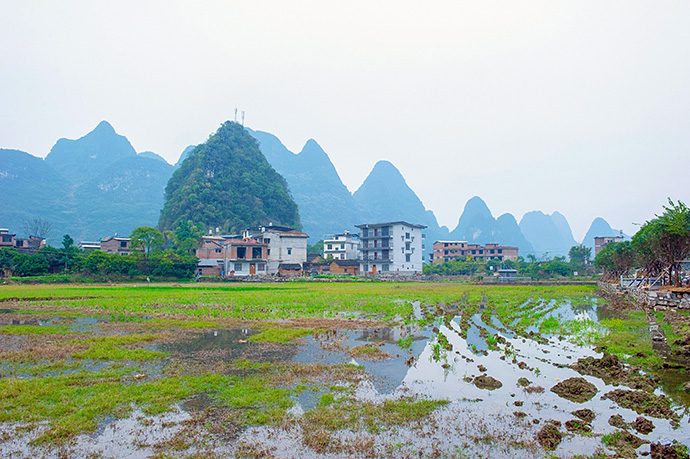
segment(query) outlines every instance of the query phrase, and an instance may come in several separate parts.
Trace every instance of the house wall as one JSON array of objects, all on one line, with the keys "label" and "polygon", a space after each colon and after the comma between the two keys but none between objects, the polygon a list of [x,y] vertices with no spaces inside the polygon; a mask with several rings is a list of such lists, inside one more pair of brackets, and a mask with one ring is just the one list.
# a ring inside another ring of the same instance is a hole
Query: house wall
[{"label": "house wall", "polygon": [[518,254],[518,247],[502,246],[495,244],[487,244],[484,246],[477,244],[470,244],[466,241],[436,241],[433,245],[433,263],[442,263],[448,261],[454,261],[464,257],[472,257],[478,260],[485,260],[497,259],[501,261],[506,260],[517,260]]},{"label": "house wall", "polygon": [[423,260],[423,239],[422,232],[423,226],[410,224],[405,222],[394,222],[385,224],[357,225],[360,229],[360,271],[373,274],[397,273],[402,274],[414,274],[422,272]]},{"label": "house wall", "polygon": [[131,242],[129,238],[116,238],[112,237],[101,241],[100,250],[107,253],[124,255],[122,254],[129,254],[131,251]]},{"label": "house wall", "polygon": [[329,269],[331,274],[344,274],[358,276],[360,272],[360,268],[359,264],[355,265],[343,266],[338,265],[336,262],[331,262]]}]

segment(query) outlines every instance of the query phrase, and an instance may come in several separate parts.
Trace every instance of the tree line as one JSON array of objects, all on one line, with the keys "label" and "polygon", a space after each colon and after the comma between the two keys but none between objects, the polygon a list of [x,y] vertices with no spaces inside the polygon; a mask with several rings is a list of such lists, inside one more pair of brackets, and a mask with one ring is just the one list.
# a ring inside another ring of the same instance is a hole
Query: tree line
[{"label": "tree line", "polygon": [[658,280],[665,285],[681,286],[688,281],[684,277],[682,261],[690,256],[690,210],[682,201],[674,202],[669,198],[669,206],[663,206],[663,213],[644,223],[630,241],[615,242],[607,245],[598,253],[595,259],[595,266],[604,271],[604,279],[616,279],[622,276],[628,275],[635,271],[636,276],[655,281]]},{"label": "tree line", "polygon": [[46,246],[31,253],[21,252],[14,248],[1,248],[0,253],[0,268],[7,274],[20,277],[55,275],[69,275],[75,280],[100,281],[133,279],[139,277],[152,277],[162,279],[191,279],[197,270],[198,259],[194,254],[203,233],[201,229],[195,226],[190,221],[183,221],[175,231],[162,232],[152,227],[146,226],[135,228],[130,235],[131,253],[124,255],[106,253],[98,250],[86,251],[76,246],[72,237],[64,234],[61,248]]}]

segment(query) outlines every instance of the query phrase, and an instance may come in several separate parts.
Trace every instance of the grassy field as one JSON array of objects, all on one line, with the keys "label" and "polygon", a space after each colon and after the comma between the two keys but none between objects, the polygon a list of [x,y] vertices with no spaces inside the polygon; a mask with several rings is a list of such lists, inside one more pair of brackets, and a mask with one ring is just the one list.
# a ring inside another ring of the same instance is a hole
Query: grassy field
[{"label": "grassy field", "polygon": [[[0,324],[0,378],[0,421],[32,433],[32,444],[65,447],[79,434],[93,432],[105,417],[124,418],[139,408],[148,416],[171,410],[176,403],[203,395],[211,398],[200,422],[213,429],[243,429],[249,426],[301,423],[315,451],[332,452],[333,430],[359,428],[375,432],[424,418],[447,402],[409,398],[379,403],[355,401],[350,392],[366,376],[363,367],[348,365],[300,364],[264,356],[292,353],[301,337],[333,330],[376,324],[410,324],[433,325],[461,315],[461,327],[478,311],[487,324],[492,314],[520,335],[533,336],[535,327],[541,333],[580,334],[575,321],[562,319],[556,313],[562,305],[591,301],[596,289],[590,286],[481,286],[457,283],[292,283],[275,284],[190,285],[7,285],[0,287],[0,318],[12,318]],[[645,352],[653,363],[651,350],[645,343],[643,318],[635,314],[600,320],[600,332],[581,338],[642,362]],[[255,334],[237,340],[239,351],[231,357],[204,350],[189,354],[174,346],[206,331],[249,326]],[[290,412],[294,397],[306,391],[324,393],[319,403],[297,422]],[[379,348],[354,349],[365,356]],[[181,445],[162,446],[163,454]],[[491,347],[497,344],[490,336],[486,338]],[[401,340],[402,351],[411,343]]]}]

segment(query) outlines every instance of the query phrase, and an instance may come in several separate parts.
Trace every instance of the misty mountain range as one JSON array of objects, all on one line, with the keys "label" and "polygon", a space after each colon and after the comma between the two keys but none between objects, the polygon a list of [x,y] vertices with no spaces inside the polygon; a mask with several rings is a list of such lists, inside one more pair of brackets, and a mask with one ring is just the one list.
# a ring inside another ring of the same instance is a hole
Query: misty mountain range
[{"label": "misty mountain range", "polygon": [[[195,147],[187,147],[174,167],[154,152],[136,152],[126,137],[117,134],[110,124],[103,120],[94,130],[77,140],[59,139],[44,160],[17,150],[0,149],[0,192],[5,198],[0,214],[0,226],[21,234],[24,221],[39,217],[49,221],[54,225],[48,242],[57,246],[63,234],[69,234],[76,240],[94,240],[115,234],[127,235],[138,225],[156,226],[163,206],[164,190],[174,171]],[[566,217],[556,211],[551,216],[538,211],[527,212],[519,222],[509,212],[495,218],[482,198],[474,197],[468,201],[454,230],[439,225],[434,213],[426,208],[395,166],[387,161],[379,161],[359,188],[352,194],[343,183],[328,155],[315,140],[309,140],[298,154],[289,151],[273,134],[246,129],[258,141],[261,151],[272,167],[286,179],[291,193],[298,206],[302,224],[312,243],[322,239],[324,235],[356,230],[354,224],[401,220],[426,225],[426,252],[430,251],[435,240],[465,240],[471,243],[495,243],[518,247],[522,255],[563,256],[576,243]],[[596,218],[582,243],[593,248],[593,237],[618,235],[603,218]]]}]

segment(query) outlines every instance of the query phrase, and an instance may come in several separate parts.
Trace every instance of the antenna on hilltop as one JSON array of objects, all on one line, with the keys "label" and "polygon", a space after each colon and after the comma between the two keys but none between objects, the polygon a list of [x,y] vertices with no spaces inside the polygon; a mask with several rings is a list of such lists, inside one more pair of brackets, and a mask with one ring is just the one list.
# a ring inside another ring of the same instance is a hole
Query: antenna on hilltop
[{"label": "antenna on hilltop", "polygon": [[234,121],[237,122],[237,114],[238,110],[239,109],[235,108],[235,112]]},{"label": "antenna on hilltop", "polygon": [[245,111],[243,111],[241,112],[242,118],[242,123],[241,121],[242,126],[244,126],[245,116]]}]

